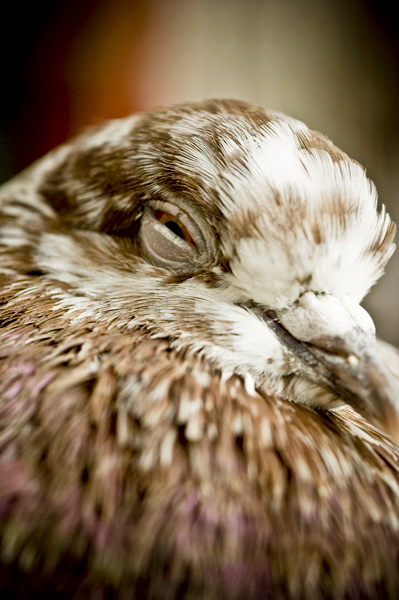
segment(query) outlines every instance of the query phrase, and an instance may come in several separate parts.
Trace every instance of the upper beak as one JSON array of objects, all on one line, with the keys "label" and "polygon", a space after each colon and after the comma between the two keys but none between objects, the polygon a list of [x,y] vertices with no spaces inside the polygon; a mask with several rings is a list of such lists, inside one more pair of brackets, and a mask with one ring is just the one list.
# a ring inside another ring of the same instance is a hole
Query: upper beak
[{"label": "upper beak", "polygon": [[308,380],[330,390],[369,421],[399,441],[399,386],[394,377],[382,362],[378,354],[374,326],[371,319],[364,309],[349,299],[306,292],[293,307],[280,311],[267,311],[263,313],[263,318],[288,351],[293,360],[295,373]]}]

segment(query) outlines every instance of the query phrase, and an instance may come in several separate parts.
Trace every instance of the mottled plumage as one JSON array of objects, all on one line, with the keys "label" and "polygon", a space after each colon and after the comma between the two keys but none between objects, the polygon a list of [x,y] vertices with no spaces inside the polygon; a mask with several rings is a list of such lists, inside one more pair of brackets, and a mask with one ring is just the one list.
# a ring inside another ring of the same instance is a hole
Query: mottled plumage
[{"label": "mottled plumage", "polygon": [[[236,101],[215,100],[174,107],[105,124],[58,148],[2,188],[0,195],[0,438],[0,591],[8,598],[95,599],[214,600],[398,598],[399,592],[399,447],[392,437],[399,438],[398,383],[379,360],[372,321],[358,304],[380,275],[394,248],[395,227],[385,213],[377,214],[375,189],[361,168],[327,139],[293,119]],[[385,362],[393,369],[397,360],[394,349],[381,345]]]}]

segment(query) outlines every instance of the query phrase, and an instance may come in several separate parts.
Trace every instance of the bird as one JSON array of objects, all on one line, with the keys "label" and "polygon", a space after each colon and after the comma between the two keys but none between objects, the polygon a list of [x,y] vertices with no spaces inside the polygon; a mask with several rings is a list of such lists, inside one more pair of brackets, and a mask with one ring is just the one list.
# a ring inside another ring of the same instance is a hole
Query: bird
[{"label": "bird", "polygon": [[324,136],[294,118],[238,100],[212,99],[160,108],[94,126],[50,152],[0,188],[0,592],[7,598],[150,600],[322,600],[397,598],[399,594],[399,355],[394,348],[377,341],[373,320],[359,304],[381,275],[395,248],[395,226],[383,207],[378,210],[376,189],[363,168]]}]

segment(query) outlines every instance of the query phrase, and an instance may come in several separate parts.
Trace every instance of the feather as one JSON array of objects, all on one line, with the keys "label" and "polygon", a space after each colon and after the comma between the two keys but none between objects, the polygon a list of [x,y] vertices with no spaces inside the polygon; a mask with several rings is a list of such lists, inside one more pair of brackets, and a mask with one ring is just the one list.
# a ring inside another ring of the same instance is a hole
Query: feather
[{"label": "feather", "polygon": [[104,124],[61,146],[4,186],[0,192],[0,591],[9,599],[36,595],[51,599],[194,599],[212,600],[398,598],[399,590],[399,407],[397,350],[376,341],[372,320],[358,303],[379,277],[394,248],[395,227],[384,210],[376,212],[376,190],[361,167],[320,134],[286,116],[233,100],[212,100],[163,109]]}]

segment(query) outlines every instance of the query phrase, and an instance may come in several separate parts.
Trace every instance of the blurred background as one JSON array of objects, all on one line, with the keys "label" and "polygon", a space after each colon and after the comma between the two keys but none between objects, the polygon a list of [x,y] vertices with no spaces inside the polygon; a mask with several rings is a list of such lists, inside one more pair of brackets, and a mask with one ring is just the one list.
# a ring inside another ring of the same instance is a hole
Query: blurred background
[{"label": "blurred background", "polygon": [[[4,181],[50,149],[90,124],[171,103],[214,97],[236,98],[288,113],[330,137],[333,142],[366,167],[368,174],[376,183],[381,203],[385,204],[394,220],[399,221],[399,23],[394,2],[383,0],[70,0],[47,2],[8,3],[1,39],[0,181]],[[363,303],[374,319],[380,336],[399,345],[399,255],[398,251],[387,267],[386,275]]]}]

